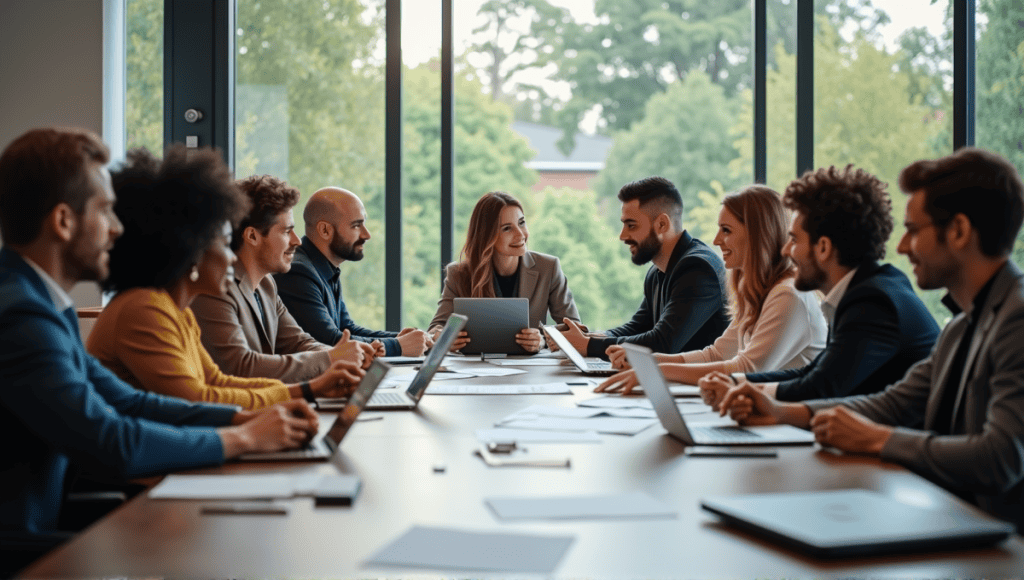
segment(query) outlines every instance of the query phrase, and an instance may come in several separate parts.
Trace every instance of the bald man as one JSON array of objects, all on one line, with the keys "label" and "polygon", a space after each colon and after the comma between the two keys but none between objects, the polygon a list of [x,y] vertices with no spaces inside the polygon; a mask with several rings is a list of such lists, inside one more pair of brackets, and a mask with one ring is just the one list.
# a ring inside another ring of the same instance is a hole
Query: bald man
[{"label": "bald man", "polygon": [[350,316],[344,303],[340,281],[340,263],[347,261],[360,261],[363,257],[363,244],[372,237],[366,227],[366,212],[361,200],[352,192],[336,187],[327,187],[316,191],[306,204],[303,215],[306,233],[296,251],[289,272],[274,275],[280,297],[291,314],[301,327],[318,341],[325,344],[337,344],[346,328],[354,339],[366,342],[381,341],[386,356],[420,356],[431,343],[425,331],[406,327],[400,332],[376,331],[357,325]]}]

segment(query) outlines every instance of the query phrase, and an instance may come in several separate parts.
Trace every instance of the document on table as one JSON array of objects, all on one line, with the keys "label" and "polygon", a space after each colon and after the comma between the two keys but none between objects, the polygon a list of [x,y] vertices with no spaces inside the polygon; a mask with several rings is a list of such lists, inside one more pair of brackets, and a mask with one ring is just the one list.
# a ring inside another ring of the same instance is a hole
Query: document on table
[{"label": "document on table", "polygon": [[565,359],[555,358],[531,358],[529,359],[495,359],[486,361],[493,365],[504,366],[560,366]]},{"label": "document on table", "polygon": [[508,376],[520,374],[525,374],[527,371],[523,369],[505,368],[498,368],[478,366],[467,369],[460,369],[459,373],[471,374],[478,377],[489,376]]},{"label": "document on table", "polygon": [[531,419],[542,416],[552,417],[585,418],[604,416],[643,418],[657,418],[653,409],[633,408],[625,408],[621,409],[611,408],[583,407],[563,407],[547,405],[533,405],[505,417],[497,423],[500,424],[516,420]]},{"label": "document on table", "polygon": [[164,478],[159,484],[149,491],[149,497],[155,499],[218,499],[235,500],[288,498],[294,496],[297,478],[291,475],[281,474],[255,475],[176,475],[172,474]]},{"label": "document on table", "polygon": [[520,497],[486,498],[485,502],[501,520],[520,520],[611,519],[670,518],[677,516],[677,511],[642,492],[633,492],[602,496]]},{"label": "document on table", "polygon": [[543,574],[551,574],[562,559],[575,538],[574,536],[550,536],[504,533],[482,532],[432,527],[415,526],[372,556],[366,564],[378,566],[397,566],[446,570],[452,569]]},{"label": "document on table", "polygon": [[487,429],[477,429],[475,433],[477,438],[481,443],[514,441],[518,443],[598,443],[602,441],[599,435],[594,431],[586,431],[582,432],[523,430],[500,427]]},{"label": "document on table", "polygon": [[[415,377],[417,373],[408,373],[384,379],[379,388],[407,387]],[[469,378],[473,378],[477,375],[473,374],[460,372],[436,372],[431,382],[436,381],[456,380]]]},{"label": "document on table", "polygon": [[[586,400],[577,403],[578,407],[603,409],[615,416],[649,416],[638,414],[634,415],[624,414],[633,411],[649,411],[653,418],[653,408],[649,399],[643,398],[612,396],[605,396]],[[712,410],[710,406],[705,404],[700,399],[685,399],[675,401],[681,414],[696,414],[708,412]]]},{"label": "document on table", "polygon": [[515,429],[525,429],[559,431],[595,431],[599,433],[634,435],[657,423],[657,419],[627,418],[601,416],[588,418],[549,417],[539,416],[535,418],[516,420],[501,424],[498,426]]},{"label": "document on table", "polygon": [[542,394],[573,394],[567,383],[561,382],[559,383],[525,384],[479,384],[475,385],[459,384],[442,384],[438,385],[432,384],[427,388],[426,393],[436,395],[496,395],[500,394],[509,395]]}]

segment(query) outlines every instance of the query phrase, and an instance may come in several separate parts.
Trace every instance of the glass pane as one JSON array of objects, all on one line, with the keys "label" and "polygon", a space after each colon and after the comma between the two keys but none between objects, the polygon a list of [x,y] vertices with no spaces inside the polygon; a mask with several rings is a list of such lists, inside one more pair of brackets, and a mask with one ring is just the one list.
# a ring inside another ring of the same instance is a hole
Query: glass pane
[{"label": "glass pane", "polygon": [[163,61],[164,0],[128,0],[126,4],[126,45],[125,49],[126,79],[125,113],[126,143],[128,148],[145,147],[158,154],[163,150],[164,129],[163,124]]},{"label": "glass pane", "polygon": [[585,324],[603,329],[625,322],[640,302],[645,267],[632,266],[626,247],[618,240],[620,208],[616,195],[625,182],[660,174],[677,184],[689,215],[684,226],[710,245],[716,226],[719,198],[727,191],[752,179],[750,165],[741,159],[742,142],[750,136],[742,128],[744,103],[749,101],[750,0],[695,3],[678,0],[611,1],[499,1],[459,0],[456,12],[455,41],[461,69],[456,82],[456,122],[457,246],[461,247],[470,212],[482,193],[502,189],[518,197],[525,207],[532,250],[558,255]]},{"label": "glass pane", "polygon": [[340,186],[357,194],[365,204],[371,238],[364,247],[365,259],[340,268],[346,305],[356,323],[371,329],[384,328],[384,31],[384,0],[238,0],[236,23],[236,175],[273,174],[298,188],[302,195],[295,212],[297,233],[305,234],[301,211],[310,195],[324,186]]},{"label": "glass pane", "polygon": [[767,184],[781,194],[796,174],[796,124],[795,115],[796,87],[795,64],[796,30],[796,0],[767,0],[766,36],[767,52],[767,70],[766,84]]},{"label": "glass pane", "polygon": [[[1024,176],[1024,37],[1021,33],[1021,24],[1024,20],[1024,7],[1019,0],[980,0],[977,7],[976,82],[976,146],[993,150],[1008,158]],[[1019,237],[1012,257],[1017,264],[1024,264],[1024,234]]]},{"label": "glass pane", "polygon": [[[842,166],[851,163],[872,173],[889,184],[896,227],[889,241],[887,259],[914,280],[908,260],[896,253],[907,199],[899,190],[897,178],[902,168],[916,160],[944,155],[952,151],[951,122],[952,80],[951,9],[949,0],[885,0],[853,7],[844,2],[818,2],[815,9],[825,14],[818,19],[815,41],[815,166]],[[942,291],[918,292],[940,324],[949,317],[949,312],[940,302]]]}]

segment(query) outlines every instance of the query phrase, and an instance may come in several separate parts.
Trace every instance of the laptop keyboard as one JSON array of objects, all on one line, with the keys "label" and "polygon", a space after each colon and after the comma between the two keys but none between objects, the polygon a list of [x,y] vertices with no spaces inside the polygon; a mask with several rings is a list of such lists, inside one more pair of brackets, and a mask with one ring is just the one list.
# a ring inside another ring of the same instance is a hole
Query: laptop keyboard
[{"label": "laptop keyboard", "polygon": [[587,365],[588,370],[609,370],[613,369],[612,364],[607,361],[597,361],[593,362],[588,362]]},{"label": "laptop keyboard", "polygon": [[732,443],[736,443],[761,440],[761,435],[743,428],[734,426],[715,426],[711,427],[702,427],[690,428],[694,435],[702,439],[709,441]]},{"label": "laptop keyboard", "polygon": [[409,398],[396,392],[376,391],[371,397],[368,404],[379,405],[405,405],[409,403]]}]

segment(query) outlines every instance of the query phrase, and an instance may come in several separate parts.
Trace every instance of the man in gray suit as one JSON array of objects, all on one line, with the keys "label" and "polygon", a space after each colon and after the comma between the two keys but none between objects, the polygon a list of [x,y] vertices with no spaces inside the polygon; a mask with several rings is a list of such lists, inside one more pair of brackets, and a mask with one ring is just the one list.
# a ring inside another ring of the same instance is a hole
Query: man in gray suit
[{"label": "man in gray suit", "polygon": [[273,176],[263,175],[239,180],[238,185],[252,201],[252,209],[233,233],[232,248],[238,258],[234,281],[223,296],[200,295],[190,305],[201,328],[201,342],[222,371],[235,376],[276,378],[286,382],[307,381],[323,373],[335,360],[349,360],[367,367],[372,360],[376,346],[352,340],[345,334],[333,348],[319,342],[300,328],[279,297],[272,273],[288,272],[299,241],[295,233],[292,209],[299,200],[299,191]]},{"label": "man in gray suit", "polygon": [[[900,175],[900,187],[909,195],[904,232],[898,250],[910,258],[919,287],[948,289],[944,302],[957,315],[942,332],[931,354],[908,370],[903,379],[877,394],[793,403],[779,403],[745,380],[725,395],[720,407],[742,423],[757,424],[781,422],[812,429],[820,443],[848,452],[871,454],[905,466],[1024,530],[1024,349],[1024,283],[1021,270],[1008,259],[1024,217],[1024,187],[1014,167],[999,155],[977,149],[962,149],[948,157],[911,164]],[[717,376],[708,380],[729,381],[728,377]]]}]

